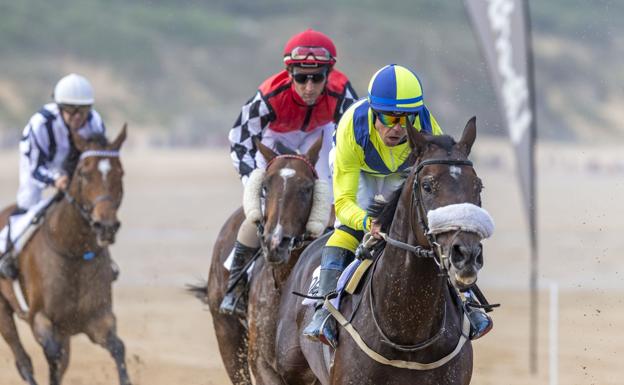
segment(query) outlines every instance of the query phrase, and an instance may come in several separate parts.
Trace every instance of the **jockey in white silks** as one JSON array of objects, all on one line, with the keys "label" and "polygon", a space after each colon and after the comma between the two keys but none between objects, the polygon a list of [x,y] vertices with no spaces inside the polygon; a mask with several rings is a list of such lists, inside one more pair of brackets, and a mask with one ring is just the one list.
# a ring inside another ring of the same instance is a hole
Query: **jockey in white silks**
[{"label": "jockey in white silks", "polygon": [[48,187],[54,187],[63,192],[67,187],[80,155],[71,138],[72,132],[86,138],[96,134],[105,135],[105,126],[99,114],[92,107],[94,100],[93,88],[87,79],[77,74],[69,74],[58,81],[54,90],[54,102],[45,105],[33,115],[24,129],[19,146],[20,155],[19,178],[19,186],[17,194],[17,208],[9,218],[8,224],[0,232],[0,277],[13,279],[17,277],[16,257],[27,240],[31,223],[34,218],[51,204],[51,198],[43,198],[43,191]]}]

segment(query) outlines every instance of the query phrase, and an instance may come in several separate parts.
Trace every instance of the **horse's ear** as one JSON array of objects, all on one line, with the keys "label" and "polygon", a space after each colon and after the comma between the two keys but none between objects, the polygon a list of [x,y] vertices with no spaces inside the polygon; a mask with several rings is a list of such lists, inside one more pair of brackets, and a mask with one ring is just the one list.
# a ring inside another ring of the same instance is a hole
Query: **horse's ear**
[{"label": "horse's ear", "polygon": [[118,135],[113,142],[111,146],[112,149],[117,151],[119,150],[126,139],[127,135],[127,123],[124,123],[124,124],[121,131]]},{"label": "horse's ear", "polygon": [[319,158],[319,153],[323,143],[323,132],[321,132],[321,134],[317,140],[314,143],[308,150],[306,154],[306,158],[314,165],[316,164]]},{"label": "horse's ear", "polygon": [[420,154],[424,149],[427,143],[427,141],[424,135],[415,129],[417,128],[410,124],[407,129],[407,132],[409,144],[413,152]]},{"label": "horse's ear", "polygon": [[265,159],[267,163],[271,161],[274,158],[278,156],[278,154],[276,153],[271,149],[262,143],[261,142],[256,136],[253,140],[255,145]]},{"label": "horse's ear", "polygon": [[464,149],[466,156],[470,153],[472,146],[476,139],[476,118],[474,115],[467,123],[463,131],[462,136],[458,144],[460,146]]}]

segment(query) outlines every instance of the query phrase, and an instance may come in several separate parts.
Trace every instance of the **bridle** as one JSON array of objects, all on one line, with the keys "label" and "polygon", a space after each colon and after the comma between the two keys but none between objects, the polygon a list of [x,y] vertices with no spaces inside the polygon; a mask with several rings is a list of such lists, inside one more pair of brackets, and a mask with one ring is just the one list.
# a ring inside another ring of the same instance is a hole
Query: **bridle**
[{"label": "bridle", "polygon": [[[427,221],[427,211],[424,205],[421,188],[419,180],[419,175],[423,168],[430,165],[468,166],[473,168],[473,164],[470,160],[452,159],[428,159],[417,164],[414,174],[414,180],[412,188],[412,198],[410,201],[410,213],[414,213],[414,204],[416,207],[416,216],[427,240],[429,248],[418,245],[415,246],[392,238],[386,234],[381,234],[384,240],[389,244],[395,247],[408,251],[418,257],[425,258],[433,258],[440,271],[439,272],[442,276],[447,276],[448,264],[448,257],[443,254],[441,248],[434,235],[430,233]],[[409,215],[409,226],[413,234],[417,233],[412,220],[413,215]]]},{"label": "bridle", "polygon": [[[275,157],[268,162],[265,168],[267,172],[276,159],[295,159],[303,162],[311,172],[314,180],[318,180],[318,174],[313,164],[304,156],[296,154],[283,154]],[[307,233],[291,238],[287,249],[290,251],[303,247],[311,239]],[[256,223],[258,236],[262,249],[266,249],[266,244],[263,237],[264,229],[264,219]],[[261,206],[264,208],[264,199],[265,201],[264,191],[262,188],[260,198],[262,202]]]},{"label": "bridle", "polygon": [[[103,194],[99,195],[91,202],[87,205],[81,203],[68,191],[64,191],[64,196],[67,201],[78,210],[81,216],[88,224],[90,228],[94,228],[96,221],[93,220],[92,213],[96,205],[101,202],[106,201],[115,202],[114,198],[109,194]],[[91,157],[100,157],[119,158],[120,154],[118,150],[86,150],[80,156],[79,161]],[[82,197],[82,187],[84,178],[79,172],[77,176],[78,180],[78,197]],[[120,204],[116,202],[115,207],[117,208]]]}]

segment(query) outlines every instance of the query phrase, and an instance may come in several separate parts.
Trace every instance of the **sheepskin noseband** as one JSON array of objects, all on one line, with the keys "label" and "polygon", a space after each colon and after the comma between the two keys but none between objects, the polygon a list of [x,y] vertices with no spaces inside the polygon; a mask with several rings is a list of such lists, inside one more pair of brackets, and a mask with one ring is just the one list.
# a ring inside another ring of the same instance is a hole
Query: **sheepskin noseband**
[{"label": "sheepskin noseband", "polygon": [[463,203],[459,204],[454,204],[445,206],[429,211],[427,215],[429,228],[429,234],[438,234],[457,230],[476,233],[483,239],[490,237],[493,233],[494,229],[494,222],[491,216],[485,209],[470,203]]}]

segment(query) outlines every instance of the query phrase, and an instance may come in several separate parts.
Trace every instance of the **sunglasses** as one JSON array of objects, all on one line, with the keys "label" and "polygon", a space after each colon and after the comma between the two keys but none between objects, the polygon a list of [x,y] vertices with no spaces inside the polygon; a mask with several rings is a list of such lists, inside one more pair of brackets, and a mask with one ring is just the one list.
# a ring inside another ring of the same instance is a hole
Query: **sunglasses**
[{"label": "sunglasses", "polygon": [[326,78],[326,72],[321,72],[317,73],[308,74],[298,73],[293,73],[292,76],[294,80],[294,81],[300,84],[305,84],[309,80],[316,84],[322,83]]},{"label": "sunglasses", "polygon": [[312,56],[314,60],[321,61],[325,61],[329,62],[332,58],[331,54],[328,50],[323,47],[310,47],[298,46],[293,49],[290,53],[290,59],[295,60],[305,60]]},{"label": "sunglasses", "polygon": [[87,113],[91,110],[91,106],[89,105],[60,105],[60,109],[65,112],[72,116],[78,113],[82,114],[86,114]]},{"label": "sunglasses", "polygon": [[399,124],[403,128],[407,128],[409,121],[409,126],[413,126],[416,119],[417,114],[398,114],[382,113],[375,110],[375,115],[382,124],[388,128],[392,128]]}]

